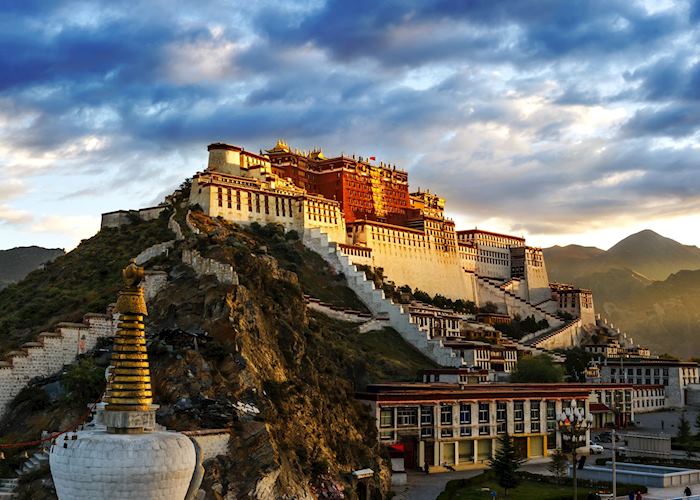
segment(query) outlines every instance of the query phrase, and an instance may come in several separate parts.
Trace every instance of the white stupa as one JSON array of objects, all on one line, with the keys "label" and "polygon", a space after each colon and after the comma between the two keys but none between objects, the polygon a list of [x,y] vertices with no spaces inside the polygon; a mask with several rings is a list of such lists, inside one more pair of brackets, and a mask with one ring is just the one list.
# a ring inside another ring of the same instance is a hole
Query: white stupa
[{"label": "white stupa", "polygon": [[117,306],[120,317],[111,360],[112,368],[108,381],[104,408],[94,429],[61,435],[52,446],[50,452],[50,467],[59,500],[127,499],[132,500],[183,500],[187,495],[196,465],[196,455],[193,443],[184,435],[157,429],[155,418],[156,405],[152,404],[150,374],[144,330],[144,317],[147,313],[141,282],[145,271],[132,262],[123,272],[126,287],[119,295]]}]

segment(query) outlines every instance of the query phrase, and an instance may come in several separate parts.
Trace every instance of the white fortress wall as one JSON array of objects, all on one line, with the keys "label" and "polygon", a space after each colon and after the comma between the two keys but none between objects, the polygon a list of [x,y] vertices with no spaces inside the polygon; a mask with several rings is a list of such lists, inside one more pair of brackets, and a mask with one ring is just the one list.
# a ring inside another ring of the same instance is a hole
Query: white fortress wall
[{"label": "white fortress wall", "polygon": [[[54,332],[44,332],[39,334],[36,342],[29,342],[23,345],[21,349],[8,353],[4,361],[0,361],[0,418],[5,412],[7,407],[32,378],[39,377],[47,377],[61,370],[64,366],[75,362],[78,356],[95,348],[99,339],[112,337],[116,334],[118,315],[108,310],[108,314],[90,313],[84,315],[82,323],[73,323],[63,322],[58,324]],[[144,288],[147,297],[152,298],[167,282],[167,274],[161,271],[147,271]]]},{"label": "white fortress wall", "polygon": [[32,378],[49,376],[62,369],[64,365],[74,362],[78,355],[87,352],[95,347],[99,338],[110,337],[116,333],[117,315],[99,314],[86,314],[82,323],[59,323],[55,332],[48,332],[40,334],[37,342],[30,342],[24,345],[20,350],[9,353],[5,361],[0,364],[0,416],[5,413],[7,406]]},{"label": "white fortress wall", "polygon": [[[459,254],[455,251],[442,251],[432,237],[420,231],[377,223],[362,221],[353,224],[352,237],[354,244],[371,248],[371,266],[383,268],[385,277],[399,285],[405,284],[424,291],[432,295],[441,294],[452,299],[477,300],[466,274],[462,270]],[[354,263],[366,263],[355,259],[355,256],[349,255],[350,260]]]},{"label": "white fortress wall", "polygon": [[537,304],[547,300],[551,300],[552,295],[550,287],[544,258],[542,250],[538,248],[525,247],[525,278],[527,282],[529,302]]},{"label": "white fortress wall", "polygon": [[254,222],[264,225],[271,223],[281,224],[288,231],[294,230],[302,234],[306,228],[315,227],[323,228],[333,241],[344,243],[346,239],[344,218],[337,202],[318,196],[307,195],[291,190],[287,191],[283,189],[265,190],[256,179],[245,179],[208,172],[197,176],[192,187],[190,198],[191,204],[199,204],[205,212],[212,217],[221,217],[232,222],[248,225]]}]

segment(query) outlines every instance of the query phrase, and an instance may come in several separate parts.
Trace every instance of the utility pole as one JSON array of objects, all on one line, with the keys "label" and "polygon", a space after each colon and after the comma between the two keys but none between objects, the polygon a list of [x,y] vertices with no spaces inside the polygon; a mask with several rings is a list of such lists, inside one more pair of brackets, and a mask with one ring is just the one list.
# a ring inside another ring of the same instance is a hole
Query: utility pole
[{"label": "utility pole", "polygon": [[565,441],[570,443],[572,450],[572,474],[574,494],[574,500],[578,500],[577,493],[577,448],[582,440],[586,442],[585,438],[592,424],[593,418],[592,414],[585,415],[585,406],[577,407],[576,400],[572,400],[569,408],[563,408],[561,413],[558,417],[558,427],[562,437]]},{"label": "utility pole", "polygon": [[612,437],[612,487],[613,499],[617,498],[616,483],[616,431],[614,426],[611,433]]}]

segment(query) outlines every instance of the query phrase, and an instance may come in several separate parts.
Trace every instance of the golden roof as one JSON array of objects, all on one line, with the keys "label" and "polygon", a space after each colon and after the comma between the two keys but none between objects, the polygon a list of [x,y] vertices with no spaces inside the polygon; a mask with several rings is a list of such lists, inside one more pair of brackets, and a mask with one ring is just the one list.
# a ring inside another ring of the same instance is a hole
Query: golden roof
[{"label": "golden roof", "polygon": [[276,144],[272,149],[266,151],[269,152],[284,152],[289,153],[290,149],[288,145],[284,140],[278,139],[277,143]]}]

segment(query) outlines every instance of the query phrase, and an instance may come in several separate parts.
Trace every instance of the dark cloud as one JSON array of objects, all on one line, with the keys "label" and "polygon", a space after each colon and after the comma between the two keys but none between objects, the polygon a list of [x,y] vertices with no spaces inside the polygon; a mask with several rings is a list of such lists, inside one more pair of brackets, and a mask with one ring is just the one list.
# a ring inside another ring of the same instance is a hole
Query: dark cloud
[{"label": "dark cloud", "polygon": [[636,112],[632,118],[625,125],[622,131],[631,136],[660,136],[683,137],[694,134],[700,127],[700,105],[696,103],[692,104],[684,103],[674,103],[655,109],[643,108]]},{"label": "dark cloud", "polygon": [[[282,136],[300,148],[323,146],[332,153],[374,154],[410,170],[412,182],[444,193],[452,210],[481,217],[520,218],[524,227],[556,230],[567,222],[633,211],[646,200],[662,196],[676,198],[689,207],[698,196],[698,181],[692,174],[697,151],[691,148],[653,149],[654,139],[691,138],[700,124],[700,64],[692,42],[700,37],[700,1],[651,14],[640,4],[626,0],[524,2],[519,0],[461,2],[417,0],[248,3],[237,9],[216,1],[175,8],[168,1],[134,2],[127,9],[110,3],[69,1],[39,2],[3,2],[0,15],[0,149],[10,161],[16,180],[25,175],[84,175],[92,180],[68,186],[55,200],[68,202],[88,198],[96,186],[142,194],[148,199],[202,166],[206,143],[222,140],[257,149]],[[612,107],[624,108],[627,119],[606,119]],[[18,217],[10,206],[4,212]]]}]

